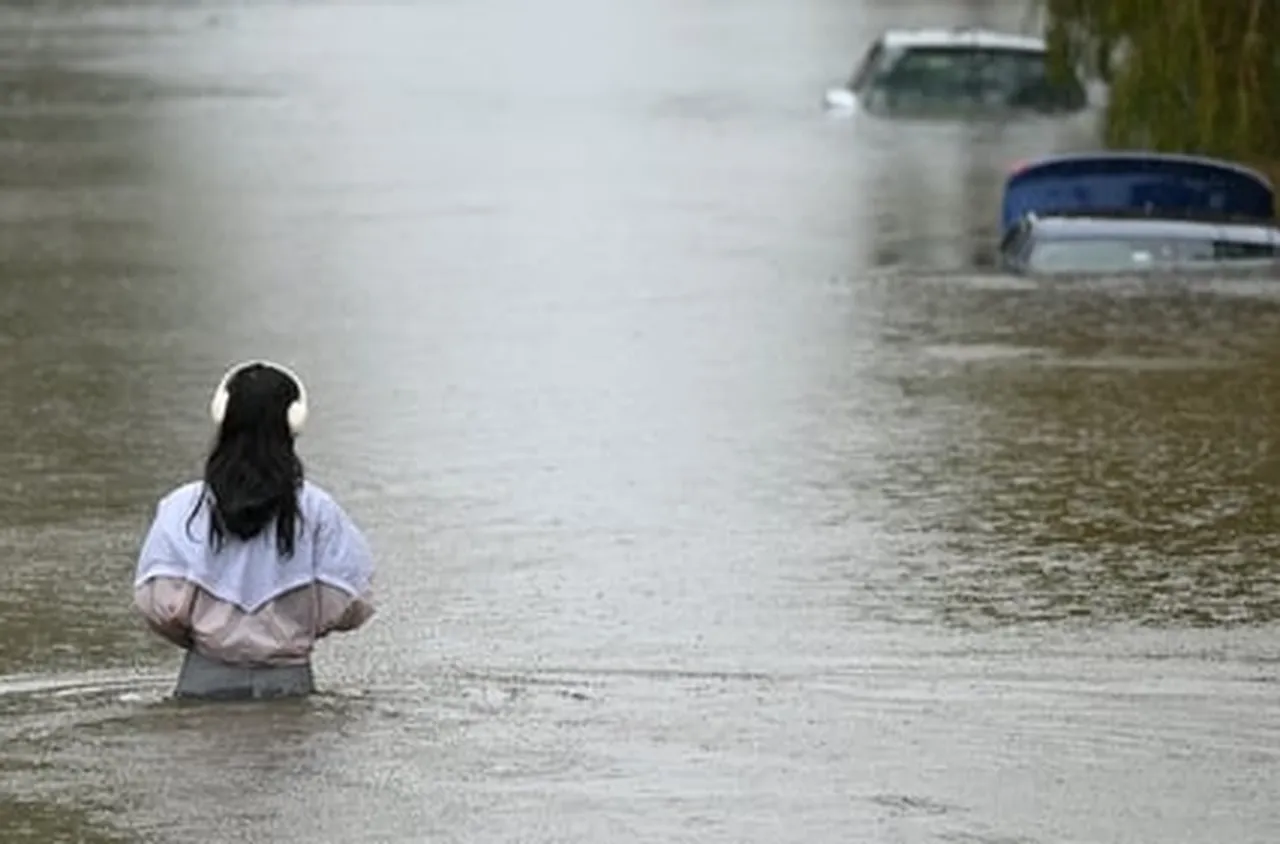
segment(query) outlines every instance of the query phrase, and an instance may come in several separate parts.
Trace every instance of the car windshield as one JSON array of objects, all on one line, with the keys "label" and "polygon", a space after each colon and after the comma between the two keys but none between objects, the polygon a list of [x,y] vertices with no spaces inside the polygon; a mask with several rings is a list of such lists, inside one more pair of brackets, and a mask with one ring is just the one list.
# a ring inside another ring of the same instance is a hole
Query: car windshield
[{"label": "car windshield", "polygon": [[872,86],[889,107],[956,105],[996,106],[1042,110],[1066,107],[1081,107],[1086,96],[1077,81],[1068,80],[1065,84],[1051,80],[1045,54],[1040,51],[1006,48],[978,48],[965,46],[916,48],[906,50],[894,61],[882,63],[883,70],[876,78]]},{"label": "car windshield", "polygon": [[1277,251],[1273,245],[1228,241],[1191,240],[1167,238],[1082,238],[1039,242],[1034,246],[1028,258],[1029,268],[1038,274],[1112,272],[1130,272],[1169,268],[1190,269],[1249,265],[1264,266],[1277,261]]}]

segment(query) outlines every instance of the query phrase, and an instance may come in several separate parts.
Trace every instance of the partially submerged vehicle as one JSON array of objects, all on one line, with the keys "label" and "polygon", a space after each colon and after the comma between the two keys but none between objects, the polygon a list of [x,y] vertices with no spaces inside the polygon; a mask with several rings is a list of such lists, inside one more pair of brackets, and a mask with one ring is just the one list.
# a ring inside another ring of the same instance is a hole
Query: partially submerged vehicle
[{"label": "partially submerged vehicle", "polygon": [[1021,112],[1043,115],[1075,114],[1088,108],[1088,95],[1080,79],[1073,72],[1060,79],[1050,72],[1047,47],[1044,39],[977,28],[952,29],[892,29],[884,31],[867,49],[858,67],[844,85],[826,92],[825,105],[829,110],[881,114],[979,112]]},{"label": "partially submerged vehicle", "polygon": [[1280,269],[1280,228],[1276,225],[1274,187],[1258,172],[1230,162],[1206,157],[1142,152],[1111,152],[1056,156],[1016,168],[1006,181],[1001,212],[1000,265],[1009,272],[1035,275]]}]

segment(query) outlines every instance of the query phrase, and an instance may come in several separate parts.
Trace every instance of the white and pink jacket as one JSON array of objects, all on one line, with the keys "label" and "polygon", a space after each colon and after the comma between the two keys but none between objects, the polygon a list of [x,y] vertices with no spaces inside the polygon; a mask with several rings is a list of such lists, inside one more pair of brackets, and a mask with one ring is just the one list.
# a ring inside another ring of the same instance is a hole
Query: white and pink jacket
[{"label": "white and pink jacket", "polygon": [[369,545],[352,520],[324,490],[308,482],[299,490],[299,520],[293,556],[283,559],[277,550],[275,528],[269,528],[247,543],[230,536],[216,554],[208,543],[209,505],[202,482],[192,482],[175,489],[160,501],[139,556],[135,581],[135,605],[153,631],[180,646],[222,662],[239,665],[290,665],[307,663],[316,641],[332,632],[355,630],[374,614],[371,589],[374,566]]}]

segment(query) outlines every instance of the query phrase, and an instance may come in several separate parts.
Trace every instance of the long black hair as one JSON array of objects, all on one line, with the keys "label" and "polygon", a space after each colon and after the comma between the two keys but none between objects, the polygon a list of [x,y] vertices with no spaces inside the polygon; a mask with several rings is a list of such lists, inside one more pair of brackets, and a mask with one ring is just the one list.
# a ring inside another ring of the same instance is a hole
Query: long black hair
[{"label": "long black hair", "polygon": [[289,427],[287,415],[290,404],[301,397],[299,387],[290,376],[270,366],[254,363],[237,372],[227,384],[229,402],[204,466],[204,492],[191,520],[205,504],[210,508],[208,541],[216,552],[230,536],[247,542],[275,523],[276,545],[282,557],[290,557],[294,551],[296,531],[301,519],[297,497],[304,478],[303,467],[295,451],[295,438]]}]

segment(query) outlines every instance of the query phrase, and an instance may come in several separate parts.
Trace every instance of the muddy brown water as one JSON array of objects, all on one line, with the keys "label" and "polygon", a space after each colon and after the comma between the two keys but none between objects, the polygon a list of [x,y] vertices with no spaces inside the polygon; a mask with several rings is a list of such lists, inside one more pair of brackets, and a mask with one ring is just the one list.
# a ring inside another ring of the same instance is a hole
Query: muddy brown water
[{"label": "muddy brown water", "polygon": [[[0,742],[0,838],[7,842],[1027,842],[1267,842],[1280,839],[1275,628],[1280,609],[1275,456],[1280,305],[1274,282],[1189,279],[1022,284],[974,266],[991,239],[1000,175],[1014,159],[1089,143],[1082,121],[958,124],[827,119],[816,106],[882,26],[940,21],[1019,25],[1020,4],[668,1],[479,3],[6,4],[0,19]],[[208,436],[206,395],[228,361],[261,353],[296,365],[308,379],[316,412],[303,446],[309,469],[364,523],[380,554],[381,616],[362,634],[323,644],[316,668],[325,693],[306,703],[239,707],[177,706],[165,700],[178,655],[146,636],[127,608],[134,552],[158,494],[195,473]]]}]

